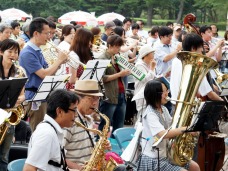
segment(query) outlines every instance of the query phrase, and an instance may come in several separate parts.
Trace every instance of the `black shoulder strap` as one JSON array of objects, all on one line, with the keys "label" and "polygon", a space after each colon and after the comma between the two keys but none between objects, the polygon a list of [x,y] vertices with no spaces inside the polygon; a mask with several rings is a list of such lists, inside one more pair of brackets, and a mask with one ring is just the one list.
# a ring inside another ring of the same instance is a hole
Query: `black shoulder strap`
[{"label": "black shoulder strap", "polygon": [[[61,168],[61,166],[63,166],[62,169],[65,171],[69,171],[66,161],[65,152],[63,147],[62,149],[60,145],[60,153],[61,157],[61,161],[60,165],[59,163],[52,160],[49,160],[48,163],[49,164],[53,166]],[[57,135],[57,132],[55,128],[51,123],[47,121],[43,121],[43,123],[47,123],[52,126],[52,127],[55,131]]]},{"label": "black shoulder strap", "polygon": [[[92,147],[94,148],[94,146],[95,146],[91,136],[88,130],[85,130],[87,133],[91,142]],[[87,127],[83,121],[79,113],[77,112],[78,113],[78,117],[79,117],[81,123],[86,127]]]}]

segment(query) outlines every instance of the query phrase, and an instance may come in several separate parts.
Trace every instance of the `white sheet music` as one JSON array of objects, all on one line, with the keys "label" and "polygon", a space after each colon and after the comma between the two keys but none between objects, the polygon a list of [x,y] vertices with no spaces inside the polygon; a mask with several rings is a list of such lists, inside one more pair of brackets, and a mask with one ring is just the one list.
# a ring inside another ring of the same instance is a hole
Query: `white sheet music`
[{"label": "white sheet music", "polygon": [[172,127],[169,127],[167,131],[158,139],[159,140],[155,142],[152,146],[152,148],[157,147],[167,134]]},{"label": "white sheet music", "polygon": [[[98,81],[100,81],[103,75],[105,70],[110,63],[110,60],[93,60],[89,60],[86,65],[86,68],[83,73],[79,79],[80,80],[88,79],[92,79]],[[94,67],[97,62],[97,61],[99,62],[96,70],[93,76],[91,77],[93,78],[90,78],[92,73],[92,71]]]},{"label": "white sheet music", "polygon": [[38,101],[45,100],[51,91],[58,89],[64,89],[67,82],[71,75],[72,74],[65,74],[67,75],[50,76],[46,76],[40,85],[37,92],[31,100],[27,100],[30,101]]},{"label": "white sheet music", "polygon": [[221,96],[228,96],[228,88],[224,88],[223,90],[222,88],[222,91],[220,95]]},{"label": "white sheet music", "polygon": [[126,149],[124,151],[121,156],[122,159],[127,162],[132,161],[133,158],[137,147],[139,137],[143,129],[142,123],[138,123],[136,130],[136,131],[133,138],[130,142]]}]

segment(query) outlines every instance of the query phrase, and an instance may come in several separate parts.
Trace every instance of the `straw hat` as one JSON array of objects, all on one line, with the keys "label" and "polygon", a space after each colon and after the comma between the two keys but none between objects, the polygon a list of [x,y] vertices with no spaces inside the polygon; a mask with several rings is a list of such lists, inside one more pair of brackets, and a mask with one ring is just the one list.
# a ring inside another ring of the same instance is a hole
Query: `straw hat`
[{"label": "straw hat", "polygon": [[76,81],[74,91],[78,94],[84,95],[95,96],[103,96],[103,94],[99,92],[98,82],[95,80],[90,79],[88,80],[78,80]]}]

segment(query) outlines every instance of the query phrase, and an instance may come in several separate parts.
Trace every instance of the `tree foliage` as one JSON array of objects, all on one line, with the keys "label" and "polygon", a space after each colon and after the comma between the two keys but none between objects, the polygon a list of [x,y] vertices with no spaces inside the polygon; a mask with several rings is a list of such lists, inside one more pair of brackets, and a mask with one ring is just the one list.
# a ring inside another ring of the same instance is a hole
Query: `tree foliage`
[{"label": "tree foliage", "polygon": [[121,14],[127,17],[142,17],[147,18],[147,24],[149,25],[153,24],[153,19],[163,19],[176,21],[181,22],[186,14],[190,13],[194,13],[197,17],[197,21],[204,22],[213,22],[226,21],[226,18],[228,6],[227,0],[189,0],[128,0],[63,0],[8,0],[6,1],[0,0],[0,10],[14,7],[22,10],[33,15],[33,17],[41,16],[42,17],[53,16],[57,18],[67,12],[80,10],[88,12],[95,12],[96,16],[109,12],[116,12]]}]

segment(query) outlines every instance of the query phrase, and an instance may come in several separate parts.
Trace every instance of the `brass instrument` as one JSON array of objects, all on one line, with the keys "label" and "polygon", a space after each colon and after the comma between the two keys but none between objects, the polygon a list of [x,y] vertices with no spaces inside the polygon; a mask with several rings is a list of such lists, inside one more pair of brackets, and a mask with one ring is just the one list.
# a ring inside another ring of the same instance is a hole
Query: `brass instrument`
[{"label": "brass instrument", "polygon": [[[211,59],[206,56],[192,52],[188,52],[184,51],[177,54],[178,59],[181,59],[183,71],[182,75],[180,87],[175,110],[171,126],[172,129],[183,127],[187,127],[190,126],[192,120],[193,112],[191,112],[194,105],[194,100],[199,87],[202,80],[210,69],[218,66],[217,62]],[[195,138],[191,134],[187,133],[182,134],[169,140],[168,147],[168,157],[172,163],[180,166],[184,166],[188,161],[192,159],[194,151],[195,142]]]},{"label": "brass instrument", "polygon": [[22,118],[24,118],[25,115],[24,110],[22,105],[17,106],[19,107],[14,108],[6,109],[7,112],[11,112],[11,116],[1,125],[0,126],[0,145],[3,141],[5,136],[8,129],[11,125],[16,125],[20,123],[18,122],[20,122]]},{"label": "brass instrument", "polygon": [[[51,45],[43,50],[43,51],[45,59],[48,64],[52,65],[58,57],[58,52],[62,52],[65,53],[65,52],[56,46],[53,42],[49,41],[46,43],[49,45]],[[67,64],[71,66],[72,68],[77,69],[81,64],[85,69],[86,65],[85,64],[76,59],[76,57],[72,54],[67,54],[68,56]],[[45,55],[46,51],[50,51],[49,54],[51,55]]]},{"label": "brass instrument", "polygon": [[216,80],[218,84],[222,83],[223,81],[228,80],[228,74],[222,74],[218,69],[214,69],[214,71],[217,77]]},{"label": "brass instrument", "polygon": [[77,121],[75,121],[77,126],[81,127],[86,130],[89,131],[93,132],[99,135],[100,137],[99,141],[97,142],[95,147],[94,148],[90,159],[83,170],[84,171],[91,171],[95,168],[100,171],[113,171],[116,166],[118,165],[111,157],[109,162],[106,162],[105,159],[105,146],[107,143],[108,134],[109,130],[109,126],[110,122],[108,117],[100,112],[98,109],[93,108],[93,110],[97,113],[104,119],[106,123],[104,127],[102,132],[96,129],[90,129],[84,126],[84,125]]},{"label": "brass instrument", "polygon": [[94,35],[94,38],[92,46],[92,51],[95,59],[96,58],[97,58],[103,53],[107,50],[107,44],[106,42],[102,40],[100,35]]}]

